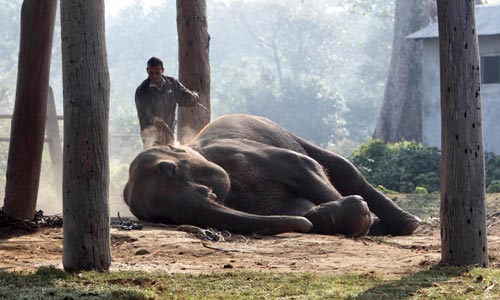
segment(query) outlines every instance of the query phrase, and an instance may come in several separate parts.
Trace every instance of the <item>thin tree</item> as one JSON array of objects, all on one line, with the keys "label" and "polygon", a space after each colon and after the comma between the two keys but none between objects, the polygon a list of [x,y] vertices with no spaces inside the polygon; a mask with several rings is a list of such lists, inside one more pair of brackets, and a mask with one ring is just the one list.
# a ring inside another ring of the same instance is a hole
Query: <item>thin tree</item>
[{"label": "thin tree", "polygon": [[5,197],[3,210],[6,215],[17,218],[32,220],[35,212],[40,175],[41,163],[44,141],[44,134],[46,118],[48,90],[53,35],[57,0],[25,0],[22,5],[21,12],[21,33],[15,105],[11,126],[11,134],[8,158]]},{"label": "thin tree", "polygon": [[200,99],[200,104],[193,107],[179,107],[178,126],[178,138],[182,143],[186,143],[206,125],[210,122],[210,79],[209,46],[210,38],[208,30],[205,0],[177,0],[177,23],[179,50],[179,80],[189,89],[198,92]]},{"label": "thin tree", "polygon": [[108,200],[109,178],[108,145],[109,96],[110,88],[105,41],[104,10],[104,0],[95,1],[75,0],[61,0],[61,28],[62,48],[64,115],[63,194],[63,233],[63,265],[66,271],[74,271],[94,269],[101,271],[108,269],[111,261],[109,237],[110,226]]},{"label": "thin tree", "polygon": [[459,1],[437,0],[438,14],[440,59],[442,136],[441,212],[441,262],[445,264],[458,265],[478,265],[486,267],[488,263],[488,255],[485,219],[485,205],[484,160],[482,134],[482,120],[480,82],[480,65],[474,1]]},{"label": "thin tree", "polygon": [[372,137],[381,139],[387,142],[396,142],[404,140],[422,141],[423,132],[422,127],[422,70],[423,46],[421,41],[406,38],[407,36],[429,24],[431,11],[429,0],[420,1],[408,0],[397,0],[395,4],[395,14],[394,31],[392,55],[385,89],[384,98],[376,128]]}]

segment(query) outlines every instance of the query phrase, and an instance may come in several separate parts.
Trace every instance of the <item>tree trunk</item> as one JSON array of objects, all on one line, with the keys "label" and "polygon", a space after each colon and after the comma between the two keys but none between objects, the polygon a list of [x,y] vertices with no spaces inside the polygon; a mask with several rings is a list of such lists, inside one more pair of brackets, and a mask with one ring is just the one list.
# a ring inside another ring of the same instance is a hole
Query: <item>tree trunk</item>
[{"label": "tree trunk", "polygon": [[179,81],[189,89],[197,91],[200,97],[200,104],[193,107],[180,107],[178,121],[178,138],[182,144],[189,142],[204,126],[210,122],[210,75],[209,52],[209,43],[210,39],[207,28],[206,5],[206,0],[177,0],[177,24],[179,48]]},{"label": "tree trunk", "polygon": [[385,90],[384,99],[375,131],[372,137],[381,139],[387,142],[395,142],[406,140],[422,141],[423,130],[422,125],[422,72],[423,46],[421,41],[406,39],[407,36],[429,24],[430,20],[429,0],[420,1],[408,0],[396,0],[394,33],[392,54],[388,77]]},{"label": "tree trunk", "polygon": [[21,33],[15,106],[11,126],[11,133],[8,160],[4,206],[3,210],[6,215],[12,217],[33,220],[36,206],[44,141],[49,76],[53,35],[57,0],[25,0],[22,5],[21,14]]},{"label": "tree trunk", "polygon": [[54,96],[53,91],[51,87],[49,87],[47,110],[46,135],[48,140],[48,146],[51,159],[51,163],[53,172],[54,182],[54,186],[58,202],[62,201],[62,152],[61,141]]},{"label": "tree trunk", "polygon": [[441,219],[442,263],[454,265],[478,265],[486,267],[488,263],[488,255],[485,219],[485,207],[484,160],[482,134],[482,116],[481,107],[479,54],[474,2],[437,0],[438,14],[440,57],[442,141],[441,208]]},{"label": "tree trunk", "polygon": [[74,271],[95,269],[101,271],[108,269],[111,261],[109,242],[109,218],[108,195],[109,178],[108,141],[109,99],[110,88],[105,41],[104,10],[104,0],[91,1],[79,0],[61,0],[61,28],[63,72],[64,118],[63,197],[64,236],[63,245],[63,265],[66,271]]}]

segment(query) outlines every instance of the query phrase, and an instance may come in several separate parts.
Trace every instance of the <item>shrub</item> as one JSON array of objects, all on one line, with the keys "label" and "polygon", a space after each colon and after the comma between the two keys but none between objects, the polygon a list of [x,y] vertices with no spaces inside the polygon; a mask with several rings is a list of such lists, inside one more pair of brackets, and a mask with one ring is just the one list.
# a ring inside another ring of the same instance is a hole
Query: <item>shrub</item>
[{"label": "shrub", "polygon": [[424,187],[417,186],[415,189],[414,193],[417,194],[427,194],[428,192],[426,188]]},{"label": "shrub", "polygon": [[376,186],[382,185],[387,189],[405,193],[414,193],[418,186],[418,192],[431,192],[438,191],[440,187],[440,150],[435,147],[425,147],[418,143],[412,142],[401,142],[393,144],[387,144],[380,140],[371,140],[363,145],[351,155],[350,159],[360,170],[370,183]]},{"label": "shrub", "polygon": [[500,155],[494,155],[496,154],[490,152],[486,152],[485,155],[485,174],[486,172],[485,186],[488,187],[494,182],[492,181],[500,181]]},{"label": "shrub", "polygon": [[500,193],[500,180],[493,180],[488,186],[486,192],[491,193]]},{"label": "shrub", "polygon": [[[371,140],[366,143],[362,144],[349,158],[358,168],[371,184],[375,186],[382,186],[384,190],[390,190],[405,193],[422,193],[439,191],[440,187],[441,161],[441,154],[439,149],[435,147],[425,147],[418,143],[412,142],[401,142],[393,144],[387,144],[380,140]],[[500,156],[490,152],[485,152],[485,174],[486,172],[485,184],[487,193],[500,192]]]}]

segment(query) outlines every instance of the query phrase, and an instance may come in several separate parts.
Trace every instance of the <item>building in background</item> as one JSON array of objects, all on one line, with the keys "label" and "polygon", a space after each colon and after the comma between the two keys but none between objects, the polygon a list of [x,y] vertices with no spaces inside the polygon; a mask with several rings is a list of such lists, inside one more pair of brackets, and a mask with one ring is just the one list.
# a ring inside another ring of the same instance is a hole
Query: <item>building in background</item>
[{"label": "building in background", "polygon": [[[481,80],[483,124],[483,143],[486,151],[500,154],[500,28],[500,5],[481,5],[476,7],[476,16],[481,62]],[[422,104],[423,118],[423,144],[429,146],[441,147],[441,130],[439,52],[438,25],[434,23],[408,36],[408,38],[422,40],[424,46],[423,65],[423,100]]]}]

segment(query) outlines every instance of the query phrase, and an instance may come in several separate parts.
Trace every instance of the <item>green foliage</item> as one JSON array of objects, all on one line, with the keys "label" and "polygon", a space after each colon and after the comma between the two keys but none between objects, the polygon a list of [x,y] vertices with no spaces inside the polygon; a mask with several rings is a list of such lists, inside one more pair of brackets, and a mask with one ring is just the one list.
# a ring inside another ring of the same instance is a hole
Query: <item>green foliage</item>
[{"label": "green foliage", "polygon": [[491,193],[500,193],[500,180],[493,180],[487,187],[487,188],[486,192]]},{"label": "green foliage", "polygon": [[380,140],[371,140],[363,145],[351,155],[350,159],[360,170],[365,177],[374,185],[381,185],[388,189],[404,193],[411,193],[415,191],[418,186],[421,192],[422,188],[429,192],[439,191],[440,187],[440,150],[434,147],[425,147],[420,144],[413,142],[402,142],[394,144],[386,144]]},{"label": "green foliage", "polygon": [[378,185],[377,188],[379,190],[385,194],[389,195],[394,194],[396,194],[399,193],[393,190],[388,189],[382,185]]},{"label": "green foliage", "polygon": [[486,172],[485,186],[488,187],[492,184],[493,181],[496,181],[500,180],[500,155],[494,155],[496,154],[490,152],[486,152],[485,155],[485,174]]},{"label": "green foliage", "polygon": [[426,188],[424,187],[417,186],[415,189],[414,193],[417,194],[427,194],[428,192]]},{"label": "green foliage", "polygon": [[[382,191],[390,194],[391,190],[402,193],[421,193],[436,192],[440,190],[441,158],[441,154],[439,149],[434,147],[425,147],[420,144],[413,142],[402,142],[394,144],[387,144],[380,140],[371,140],[363,144],[350,156],[350,159],[367,179],[371,183]],[[500,192],[500,156],[486,151],[485,156],[485,166],[486,176],[485,181],[488,193]]]}]

